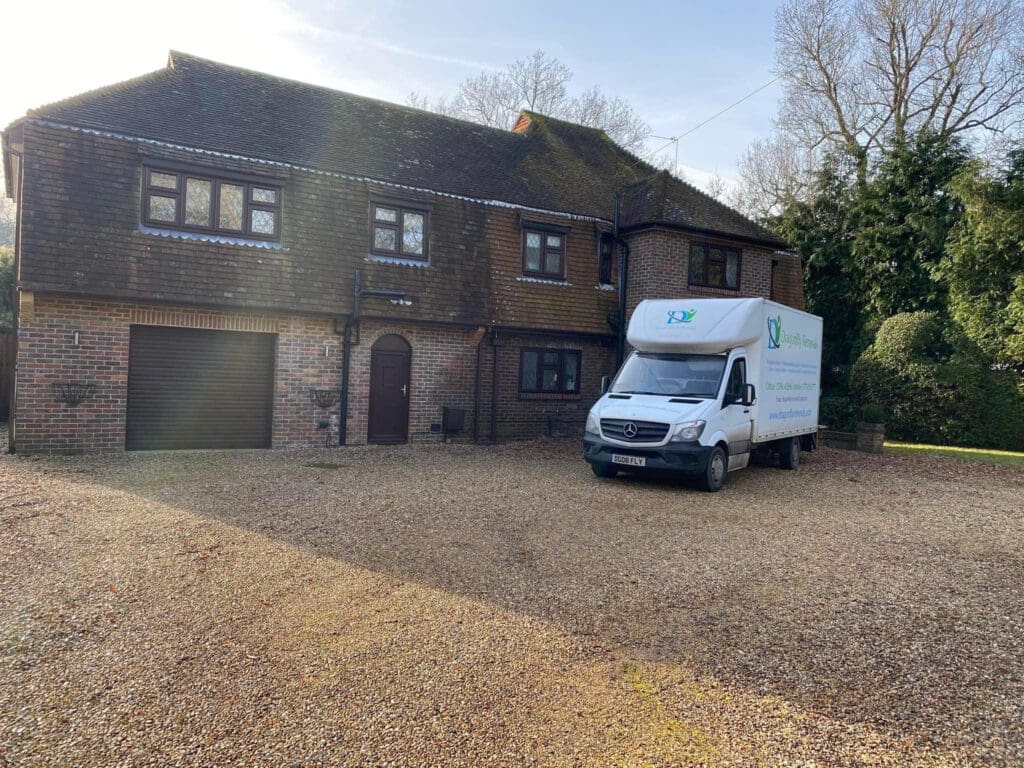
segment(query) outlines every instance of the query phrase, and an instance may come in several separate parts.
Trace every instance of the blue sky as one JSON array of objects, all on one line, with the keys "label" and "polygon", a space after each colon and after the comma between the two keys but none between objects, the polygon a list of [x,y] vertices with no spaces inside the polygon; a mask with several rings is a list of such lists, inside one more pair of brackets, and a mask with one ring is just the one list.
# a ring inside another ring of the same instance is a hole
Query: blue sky
[{"label": "blue sky", "polygon": [[[603,2],[522,0],[492,5],[462,0],[435,2],[324,0],[179,0],[173,4],[147,4],[126,0],[61,3],[17,3],[7,22],[21,31],[6,59],[26,62],[27,78],[13,78],[0,93],[0,120],[5,124],[31,106],[161,67],[170,47],[228,62],[402,103],[411,91],[434,96],[452,93],[462,79],[488,68],[496,69],[539,48],[561,59],[575,74],[572,90],[598,85],[607,93],[627,98],[659,135],[677,135],[772,79],[774,2]],[[781,87],[775,84],[680,142],[679,161],[690,180],[702,184],[714,173],[733,179],[737,157],[750,142],[769,133]]]}]

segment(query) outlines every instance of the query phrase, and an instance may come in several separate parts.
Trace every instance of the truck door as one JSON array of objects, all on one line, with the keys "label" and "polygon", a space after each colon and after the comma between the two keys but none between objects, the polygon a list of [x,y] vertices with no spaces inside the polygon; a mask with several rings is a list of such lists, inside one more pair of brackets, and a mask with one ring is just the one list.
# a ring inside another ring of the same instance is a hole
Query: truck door
[{"label": "truck door", "polygon": [[[732,362],[727,381],[723,402],[724,429],[729,443],[730,455],[730,470],[737,467],[733,457],[749,453],[752,430],[751,406],[744,406],[741,402],[744,384],[747,383],[745,358],[739,357]],[[740,465],[745,465],[745,458]]]}]

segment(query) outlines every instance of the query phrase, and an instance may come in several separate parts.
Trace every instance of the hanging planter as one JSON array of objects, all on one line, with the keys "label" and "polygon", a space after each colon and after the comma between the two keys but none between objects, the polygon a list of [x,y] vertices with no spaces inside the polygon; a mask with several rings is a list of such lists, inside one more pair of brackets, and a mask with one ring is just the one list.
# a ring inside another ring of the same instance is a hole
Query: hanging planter
[{"label": "hanging planter", "polygon": [[309,393],[310,399],[316,407],[324,409],[329,409],[337,403],[339,398],[339,392],[333,389],[321,388],[310,388]]},{"label": "hanging planter", "polygon": [[75,381],[70,381],[66,382],[53,382],[54,397],[57,402],[71,406],[77,406],[91,395],[95,389],[94,383]]}]

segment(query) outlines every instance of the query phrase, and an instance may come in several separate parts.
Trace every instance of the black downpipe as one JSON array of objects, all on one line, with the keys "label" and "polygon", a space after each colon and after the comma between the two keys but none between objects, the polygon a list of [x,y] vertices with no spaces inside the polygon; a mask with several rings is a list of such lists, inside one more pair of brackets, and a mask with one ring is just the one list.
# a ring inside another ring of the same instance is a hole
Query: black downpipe
[{"label": "black downpipe", "polygon": [[625,355],[626,335],[628,320],[626,316],[627,302],[630,246],[620,235],[620,223],[621,195],[616,193],[612,236],[615,242],[620,246],[619,273],[618,319],[616,361],[616,371],[622,365]]},{"label": "black downpipe", "polygon": [[497,440],[497,434],[496,430],[497,424],[498,394],[498,360],[499,340],[492,332],[491,342],[492,348],[492,366],[490,428],[490,444],[496,444]]},{"label": "black downpipe", "polygon": [[342,380],[339,401],[340,405],[338,446],[343,446],[347,444],[347,426],[348,404],[349,374],[351,350],[352,318],[350,315],[346,321],[344,329],[342,359]]},{"label": "black downpipe", "polygon": [[480,339],[477,346],[476,353],[475,387],[474,392],[474,413],[473,440],[474,444],[478,444],[480,436],[481,403],[482,373],[482,366],[484,343],[486,336],[486,332]]}]

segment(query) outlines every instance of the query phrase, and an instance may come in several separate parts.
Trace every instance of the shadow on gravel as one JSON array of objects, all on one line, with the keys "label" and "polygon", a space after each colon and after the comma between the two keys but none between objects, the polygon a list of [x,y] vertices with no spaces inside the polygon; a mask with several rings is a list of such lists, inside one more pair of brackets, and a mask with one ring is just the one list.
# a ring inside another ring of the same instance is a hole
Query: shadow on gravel
[{"label": "shadow on gravel", "polygon": [[699,673],[783,698],[803,708],[937,746],[967,749],[983,759],[1014,762],[1024,758],[1024,553],[1024,525],[1019,505],[1022,474],[932,469],[904,460],[862,457],[827,451],[809,458],[796,474],[762,466],[733,474],[720,494],[702,494],[687,484],[636,479],[596,481],[578,455],[577,443],[542,442],[498,447],[358,448],[298,452],[141,454],[98,460],[73,460],[90,469],[74,481],[105,484],[401,580],[410,580],[555,622],[566,629],[652,660],[691,664]]}]

